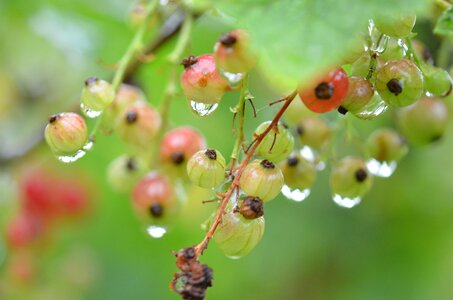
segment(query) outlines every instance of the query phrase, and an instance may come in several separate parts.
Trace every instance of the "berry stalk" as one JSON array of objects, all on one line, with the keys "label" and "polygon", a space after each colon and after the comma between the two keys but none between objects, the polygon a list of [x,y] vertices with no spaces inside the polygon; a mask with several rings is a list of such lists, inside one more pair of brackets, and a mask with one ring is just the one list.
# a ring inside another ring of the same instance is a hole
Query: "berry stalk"
[{"label": "berry stalk", "polygon": [[221,201],[220,206],[212,224],[205,237],[199,244],[195,246],[196,255],[199,257],[207,247],[209,242],[213,236],[219,224],[221,223],[223,215],[229,200],[233,194],[235,190],[239,189],[239,182],[242,174],[245,168],[252,157],[255,151],[261,142],[274,127],[277,126],[279,121],[297,94],[297,89],[289,95],[284,98],[285,101],[283,105],[274,117],[269,125],[260,135],[256,136],[252,146],[248,152],[245,158],[237,168],[237,172],[233,181],[227,192],[223,196]]}]

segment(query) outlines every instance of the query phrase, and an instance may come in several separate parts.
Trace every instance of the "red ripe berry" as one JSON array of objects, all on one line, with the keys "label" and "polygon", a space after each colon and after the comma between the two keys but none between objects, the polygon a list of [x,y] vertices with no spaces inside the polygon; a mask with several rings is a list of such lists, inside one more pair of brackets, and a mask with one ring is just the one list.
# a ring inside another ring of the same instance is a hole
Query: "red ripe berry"
[{"label": "red ripe berry", "polygon": [[39,218],[35,216],[28,213],[23,213],[18,215],[17,215],[12,219],[9,222],[7,226],[7,231],[6,235],[8,243],[12,248],[21,248],[26,247],[31,245],[35,242],[42,236],[44,229],[43,224]]},{"label": "red ripe berry", "polygon": [[205,54],[197,57],[191,56],[183,60],[182,63],[185,69],[181,76],[181,84],[185,95],[188,100],[191,101],[208,104],[215,104],[219,102],[229,87],[228,82],[221,76],[216,67],[216,66],[213,54]]},{"label": "red ripe berry", "polygon": [[323,78],[317,81],[312,85],[305,87],[299,91],[299,96],[308,109],[312,110],[313,112],[322,113],[337,109],[345,98],[348,92],[348,81],[346,72],[341,68],[339,68],[330,72]]},{"label": "red ripe berry", "polygon": [[55,197],[58,199],[59,209],[61,216],[82,216],[87,212],[89,203],[89,199],[87,189],[81,184],[73,180],[65,180],[59,182],[55,189]]},{"label": "red ripe berry", "polygon": [[160,218],[167,214],[167,208],[169,208],[175,199],[172,187],[168,180],[164,177],[156,172],[151,172],[141,179],[135,187],[133,194],[133,204],[134,208],[139,215],[146,217]]},{"label": "red ripe berry", "polygon": [[190,127],[184,126],[186,127],[179,127],[169,131],[166,133],[161,142],[160,149],[160,157],[162,161],[166,162],[170,162],[176,165],[179,165],[185,162],[197,152],[202,149],[206,148],[206,142],[204,137],[196,130]]},{"label": "red ripe berry", "polygon": [[58,214],[58,206],[57,199],[53,193],[54,187],[57,186],[51,176],[43,170],[33,170],[25,175],[21,181],[22,202],[22,206],[25,212],[37,216],[47,219],[54,217]]}]

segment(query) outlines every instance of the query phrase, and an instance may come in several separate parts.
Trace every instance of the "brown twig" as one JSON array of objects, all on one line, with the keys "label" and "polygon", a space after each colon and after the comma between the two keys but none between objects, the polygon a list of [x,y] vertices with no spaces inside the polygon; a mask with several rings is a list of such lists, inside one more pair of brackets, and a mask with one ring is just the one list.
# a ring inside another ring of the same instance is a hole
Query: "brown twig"
[{"label": "brown twig", "polygon": [[289,95],[284,98],[285,102],[264,132],[257,136],[254,143],[252,147],[245,158],[237,168],[237,172],[233,181],[227,192],[225,194],[222,199],[217,213],[212,223],[210,228],[207,232],[205,237],[199,244],[195,246],[195,249],[197,256],[201,256],[203,252],[207,247],[210,240],[213,236],[218,226],[222,220],[222,216],[224,213],[229,200],[233,194],[235,190],[239,190],[239,184],[240,178],[245,168],[252,157],[256,149],[259,145],[265,136],[276,126],[277,126],[280,119],[290,104],[297,94],[296,90]]}]

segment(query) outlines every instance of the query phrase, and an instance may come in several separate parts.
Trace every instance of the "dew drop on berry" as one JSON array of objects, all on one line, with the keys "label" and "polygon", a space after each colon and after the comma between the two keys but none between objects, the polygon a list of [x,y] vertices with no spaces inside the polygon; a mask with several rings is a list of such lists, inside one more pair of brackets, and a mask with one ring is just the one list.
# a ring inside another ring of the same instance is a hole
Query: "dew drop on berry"
[{"label": "dew drop on berry", "polygon": [[101,115],[103,111],[101,110],[97,111],[92,109],[87,108],[82,102],[80,105],[80,108],[84,115],[89,118],[96,118],[100,116]]},{"label": "dew drop on berry", "polygon": [[72,154],[58,155],[56,156],[58,160],[64,163],[71,163],[75,162],[86,155],[87,151],[91,150],[94,144],[92,140],[90,140],[82,147],[83,148],[76,151],[76,152]]},{"label": "dew drop on berry", "polygon": [[198,116],[201,117],[206,117],[210,115],[217,109],[218,105],[217,103],[215,104],[209,104],[198,102],[191,100],[189,100],[190,104],[189,106],[192,112]]},{"label": "dew drop on berry", "polygon": [[153,238],[158,239],[163,237],[167,232],[167,228],[162,226],[156,225],[148,225],[146,229],[147,233]]},{"label": "dew drop on berry", "polygon": [[311,190],[309,188],[303,189],[293,189],[288,186],[285,184],[282,188],[281,193],[288,199],[297,202],[301,202],[307,198],[310,194]]},{"label": "dew drop on berry", "polygon": [[342,195],[334,194],[332,197],[334,202],[338,205],[345,208],[351,208],[361,203],[361,197],[350,198],[341,196]]},{"label": "dew drop on berry", "polygon": [[368,171],[372,174],[379,177],[383,177],[385,178],[389,177],[393,174],[396,169],[397,165],[396,161],[385,162],[387,161],[379,161],[373,158],[370,158],[366,163]]}]

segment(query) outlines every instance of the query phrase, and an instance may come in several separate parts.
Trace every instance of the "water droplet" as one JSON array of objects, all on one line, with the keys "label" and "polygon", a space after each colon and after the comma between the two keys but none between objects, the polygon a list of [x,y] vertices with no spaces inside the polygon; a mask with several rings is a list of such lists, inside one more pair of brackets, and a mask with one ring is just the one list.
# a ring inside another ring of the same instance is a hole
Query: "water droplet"
[{"label": "water droplet", "polygon": [[386,112],[389,106],[387,104],[376,92],[372,100],[363,107],[362,111],[359,112],[354,115],[358,117],[358,118],[366,120],[370,120],[376,118],[376,117],[381,115],[385,112]]},{"label": "water droplet", "polygon": [[218,104],[210,104],[202,103],[190,100],[190,107],[192,111],[192,112],[201,117],[206,117],[213,113],[217,108],[218,106]]},{"label": "water droplet", "polygon": [[397,161],[383,162],[379,161],[373,158],[370,158],[366,163],[368,169],[370,173],[376,176],[381,177],[389,177],[393,174],[396,169],[397,165]]},{"label": "water droplet", "polygon": [[334,194],[333,197],[332,196],[334,202],[338,205],[342,207],[349,208],[351,208],[357,205],[361,202],[361,197],[357,197],[353,198],[343,197],[337,194]]},{"label": "water droplet", "polygon": [[389,38],[390,37],[378,31],[374,23],[370,18],[368,28],[370,37],[371,39],[371,43],[370,50],[380,53],[382,53],[386,49],[388,42]]},{"label": "water droplet", "polygon": [[233,260],[237,260],[243,257],[241,256],[230,256],[226,255],[226,257]]},{"label": "water droplet", "polygon": [[71,163],[76,161],[86,155],[86,151],[82,150],[78,150],[77,152],[72,155],[57,155],[57,159],[65,163]]},{"label": "water droplet", "polygon": [[153,238],[157,238],[155,239],[161,238],[166,234],[167,230],[165,227],[155,225],[151,225],[146,228],[147,233]]},{"label": "water droplet", "polygon": [[85,113],[83,114],[89,118],[95,118],[101,115],[102,113],[102,111],[97,111],[90,109],[86,108],[84,104],[82,102],[80,106],[82,112]]},{"label": "water droplet", "polygon": [[306,199],[310,194],[310,189],[302,189],[304,190],[296,189],[292,189],[286,185],[284,185],[281,191],[284,196],[290,200],[297,202],[300,202]]},{"label": "water droplet", "polygon": [[84,151],[88,151],[91,150],[94,144],[93,140],[89,140],[82,148]]},{"label": "water droplet", "polygon": [[244,76],[244,73],[232,73],[222,70],[220,72],[223,76],[224,77],[231,83],[236,83],[240,81],[241,81]]}]

